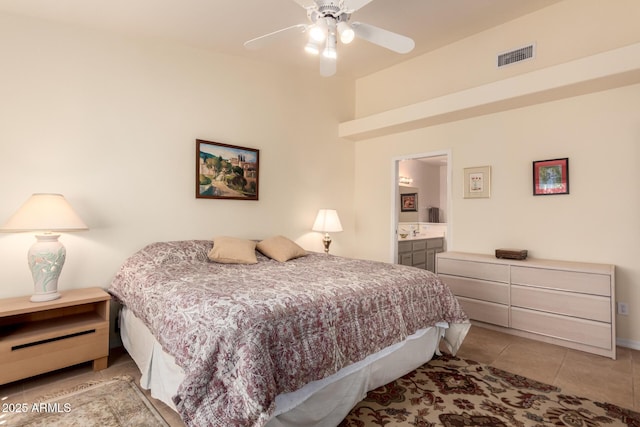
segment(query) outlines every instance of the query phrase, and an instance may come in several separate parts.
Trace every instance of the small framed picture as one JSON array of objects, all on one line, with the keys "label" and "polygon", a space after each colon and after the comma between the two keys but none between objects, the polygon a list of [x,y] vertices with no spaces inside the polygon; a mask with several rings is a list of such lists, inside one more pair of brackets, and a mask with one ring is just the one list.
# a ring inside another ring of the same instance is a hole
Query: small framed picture
[{"label": "small framed picture", "polygon": [[484,166],[480,167],[464,168],[464,198],[490,198],[491,194],[491,166]]},{"label": "small framed picture", "polygon": [[195,180],[196,198],[251,200],[258,200],[259,178],[259,150],[215,142],[200,140],[196,140],[196,163]]},{"label": "small framed picture", "polygon": [[418,204],[417,197],[418,197],[417,193],[405,193],[400,195],[401,199],[401,212],[418,212]]},{"label": "small framed picture", "polygon": [[569,194],[569,158],[560,158],[556,159],[537,161],[533,161],[533,195],[550,195]]}]

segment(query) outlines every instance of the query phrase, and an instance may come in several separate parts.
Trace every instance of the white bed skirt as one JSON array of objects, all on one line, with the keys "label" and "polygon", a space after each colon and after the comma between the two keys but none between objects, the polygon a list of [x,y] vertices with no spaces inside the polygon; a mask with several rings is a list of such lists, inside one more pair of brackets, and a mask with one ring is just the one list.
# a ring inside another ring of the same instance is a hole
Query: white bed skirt
[{"label": "white bed skirt", "polygon": [[[448,325],[443,323],[434,327],[420,330],[402,342],[389,347],[322,380],[311,382],[295,392],[277,395],[275,415],[266,426],[270,427],[336,427],[355,405],[364,398],[367,392],[402,376],[429,361],[438,350],[440,340],[444,335]],[[175,362],[173,357],[162,350],[160,345],[147,328],[131,311],[123,307],[119,317],[123,345],[139,368],[142,375],[140,381],[141,387],[150,390],[153,397],[160,400],[175,410],[175,406],[172,400],[184,376],[184,372]]]}]

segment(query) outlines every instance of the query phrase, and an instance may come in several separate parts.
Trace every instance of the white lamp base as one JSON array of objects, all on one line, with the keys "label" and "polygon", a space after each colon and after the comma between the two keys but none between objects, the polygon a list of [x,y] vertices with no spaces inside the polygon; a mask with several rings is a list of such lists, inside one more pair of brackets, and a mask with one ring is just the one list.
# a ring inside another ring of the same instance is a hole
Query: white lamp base
[{"label": "white lamp base", "polygon": [[30,297],[30,301],[33,302],[42,302],[49,301],[57,299],[61,297],[61,294],[56,291],[55,292],[49,293],[36,293]]},{"label": "white lamp base", "polygon": [[37,241],[30,248],[28,254],[28,261],[34,282],[34,294],[31,298],[31,302],[41,302],[59,299],[61,295],[57,292],[58,280],[66,258],[66,250],[62,244],[58,240],[59,234],[50,234],[36,235]]}]

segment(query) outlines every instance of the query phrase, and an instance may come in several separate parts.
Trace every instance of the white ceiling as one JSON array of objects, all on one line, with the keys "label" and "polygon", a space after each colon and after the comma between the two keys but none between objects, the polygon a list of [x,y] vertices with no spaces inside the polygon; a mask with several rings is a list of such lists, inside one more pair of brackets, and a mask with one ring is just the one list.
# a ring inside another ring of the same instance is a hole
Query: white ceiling
[{"label": "white ceiling", "polygon": [[[258,51],[249,51],[242,46],[245,41],[298,23],[307,23],[306,11],[292,0],[4,0],[0,0],[0,11],[89,27],[175,41],[219,52],[309,69],[318,74],[318,58],[308,56],[303,50],[307,35],[294,33],[274,40]],[[374,0],[352,15],[352,21],[360,21],[411,37],[416,41],[416,48],[409,54],[401,55],[358,39],[349,45],[338,45],[338,74],[347,77],[360,77],[385,68],[400,62],[555,3],[562,0]],[[512,46],[507,42],[505,48],[515,48],[520,46]]]}]

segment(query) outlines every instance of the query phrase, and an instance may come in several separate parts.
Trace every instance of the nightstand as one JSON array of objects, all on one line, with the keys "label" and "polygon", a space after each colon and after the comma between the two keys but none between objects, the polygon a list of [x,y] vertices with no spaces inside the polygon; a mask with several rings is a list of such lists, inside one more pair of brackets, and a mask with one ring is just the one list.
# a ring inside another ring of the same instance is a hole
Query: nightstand
[{"label": "nightstand", "polygon": [[61,298],[51,301],[34,303],[29,300],[29,296],[5,299],[0,299],[0,380],[0,385],[21,379],[92,360],[94,371],[106,369],[109,350],[109,309],[110,295],[100,288],[85,288],[60,292]]}]

